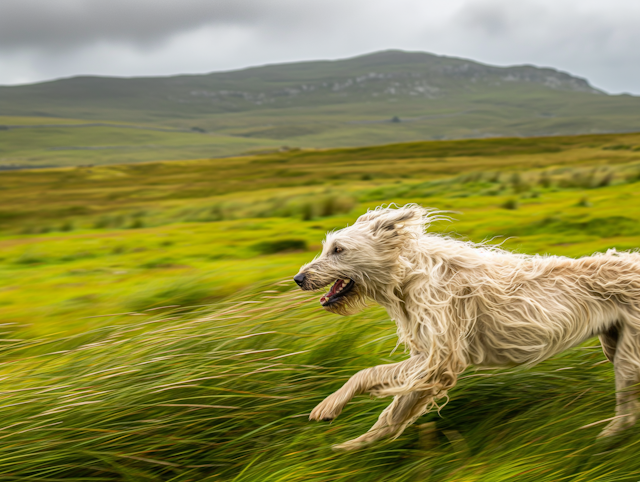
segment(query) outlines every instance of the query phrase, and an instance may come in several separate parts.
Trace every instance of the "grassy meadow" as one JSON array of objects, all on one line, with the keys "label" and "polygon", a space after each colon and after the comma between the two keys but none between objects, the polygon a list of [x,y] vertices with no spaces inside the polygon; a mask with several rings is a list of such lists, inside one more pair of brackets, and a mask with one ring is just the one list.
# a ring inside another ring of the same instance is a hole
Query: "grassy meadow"
[{"label": "grassy meadow", "polygon": [[0,172],[0,318],[2,323],[0,381],[0,480],[50,480],[417,481],[639,481],[640,461],[636,456],[640,433],[632,430],[626,439],[606,444],[594,442],[604,419],[614,416],[614,373],[595,339],[531,369],[468,370],[441,413],[426,414],[397,440],[351,454],[332,453],[330,446],[367,431],[388,401],[358,396],[332,424],[310,423],[306,418],[313,407],[361,368],[403,359],[402,349],[394,353],[395,328],[381,308],[373,306],[356,316],[343,318],[322,311],[316,295],[295,290],[290,277],[319,251],[324,232],[350,224],[364,211],[384,203],[416,203],[453,212],[454,223],[439,222],[433,229],[476,241],[492,240],[518,252],[580,256],[614,247],[621,250],[640,247],[640,134],[423,142],[367,148],[320,150],[277,150],[245,157]]},{"label": "grassy meadow", "polygon": [[82,120],[63,118],[0,116],[0,169],[97,165],[145,162],[156,160],[196,159],[201,158],[221,157],[250,151],[279,148],[282,142],[266,139],[252,139],[218,133],[205,132],[196,127],[175,128],[156,125]]}]

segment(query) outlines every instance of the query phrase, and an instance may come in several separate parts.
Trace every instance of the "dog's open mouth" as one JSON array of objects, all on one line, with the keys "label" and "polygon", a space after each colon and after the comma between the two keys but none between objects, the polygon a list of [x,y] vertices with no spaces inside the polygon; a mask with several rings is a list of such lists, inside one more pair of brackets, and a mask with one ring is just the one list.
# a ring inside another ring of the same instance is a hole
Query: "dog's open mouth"
[{"label": "dog's open mouth", "polygon": [[352,289],[355,284],[354,280],[346,279],[338,279],[332,286],[329,292],[320,298],[320,303],[324,306],[328,306],[334,303],[344,296]]}]

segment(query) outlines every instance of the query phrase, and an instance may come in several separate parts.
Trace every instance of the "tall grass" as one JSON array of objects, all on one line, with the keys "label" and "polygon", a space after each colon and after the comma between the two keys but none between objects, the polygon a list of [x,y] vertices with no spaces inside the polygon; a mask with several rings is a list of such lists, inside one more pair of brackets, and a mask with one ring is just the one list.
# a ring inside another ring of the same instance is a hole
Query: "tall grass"
[{"label": "tall grass", "polygon": [[314,297],[277,285],[187,314],[164,308],[131,314],[142,321],[124,326],[106,328],[63,339],[6,340],[2,356],[0,452],[1,480],[109,480],[358,481],[463,480],[467,481],[636,480],[640,475],[640,460],[635,455],[640,438],[635,431],[617,445],[597,444],[595,437],[605,419],[614,415],[613,373],[598,347],[588,343],[531,369],[466,372],[441,415],[429,413],[397,440],[348,454],[332,453],[330,445],[358,435],[369,428],[387,402],[358,396],[333,424],[307,422],[307,415],[314,406],[360,368],[404,359],[405,354],[389,355],[395,343],[394,327],[380,309],[370,309],[355,317],[341,318],[323,312]]}]

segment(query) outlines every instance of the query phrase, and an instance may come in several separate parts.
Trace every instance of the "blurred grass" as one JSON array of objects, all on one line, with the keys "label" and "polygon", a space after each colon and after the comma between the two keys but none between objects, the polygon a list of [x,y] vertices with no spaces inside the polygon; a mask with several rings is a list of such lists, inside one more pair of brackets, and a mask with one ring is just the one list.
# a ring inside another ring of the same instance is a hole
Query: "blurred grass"
[{"label": "blurred grass", "polygon": [[[0,477],[7,480],[223,480],[249,481],[424,480],[440,481],[629,480],[640,475],[640,462],[634,453],[640,438],[634,430],[622,446],[604,446],[594,443],[601,421],[614,415],[613,375],[598,346],[588,343],[529,370],[471,371],[465,374],[442,413],[427,415],[398,439],[355,453],[335,454],[328,446],[365,432],[388,401],[357,397],[334,424],[310,423],[306,418],[312,407],[356,371],[376,363],[397,361],[406,355],[388,355],[396,342],[393,327],[379,307],[346,319],[319,311],[314,297],[275,285],[188,314],[157,310],[143,313],[126,326],[105,328],[62,339],[41,338],[28,341],[8,341],[2,353],[1,388],[3,422],[0,439]],[[435,422],[435,431],[423,429],[426,422]]]},{"label": "blurred grass", "polygon": [[[532,480],[621,481],[640,479],[637,430],[617,445],[598,446],[594,439],[602,424],[581,428],[614,415],[614,375],[594,340],[529,370],[468,371],[441,413],[425,416],[397,441],[352,454],[335,454],[327,447],[368,430],[388,400],[356,399],[334,424],[311,424],[305,420],[311,408],[360,368],[400,360],[405,354],[390,355],[396,340],[394,327],[381,309],[375,306],[354,317],[342,318],[321,311],[316,296],[289,290],[293,273],[319,251],[324,232],[351,224],[365,209],[389,202],[414,202],[456,212],[454,224],[439,223],[432,228],[478,241],[492,239],[520,252],[578,256],[610,248],[635,249],[640,245],[640,152],[616,146],[638,146],[640,135],[541,139],[538,146],[529,139],[419,143],[371,149],[281,153],[227,160],[0,173],[0,305],[2,323],[0,364],[0,480],[385,480],[482,481]],[[450,156],[440,159],[445,146]]]}]

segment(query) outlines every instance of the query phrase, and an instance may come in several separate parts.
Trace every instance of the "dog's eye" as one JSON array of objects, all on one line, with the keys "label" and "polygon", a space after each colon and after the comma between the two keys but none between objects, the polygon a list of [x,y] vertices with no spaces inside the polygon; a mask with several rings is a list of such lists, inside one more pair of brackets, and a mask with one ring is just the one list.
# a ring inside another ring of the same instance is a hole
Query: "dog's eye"
[{"label": "dog's eye", "polygon": [[343,248],[341,247],[335,247],[334,249],[334,253],[338,254],[342,252],[343,252]]}]

